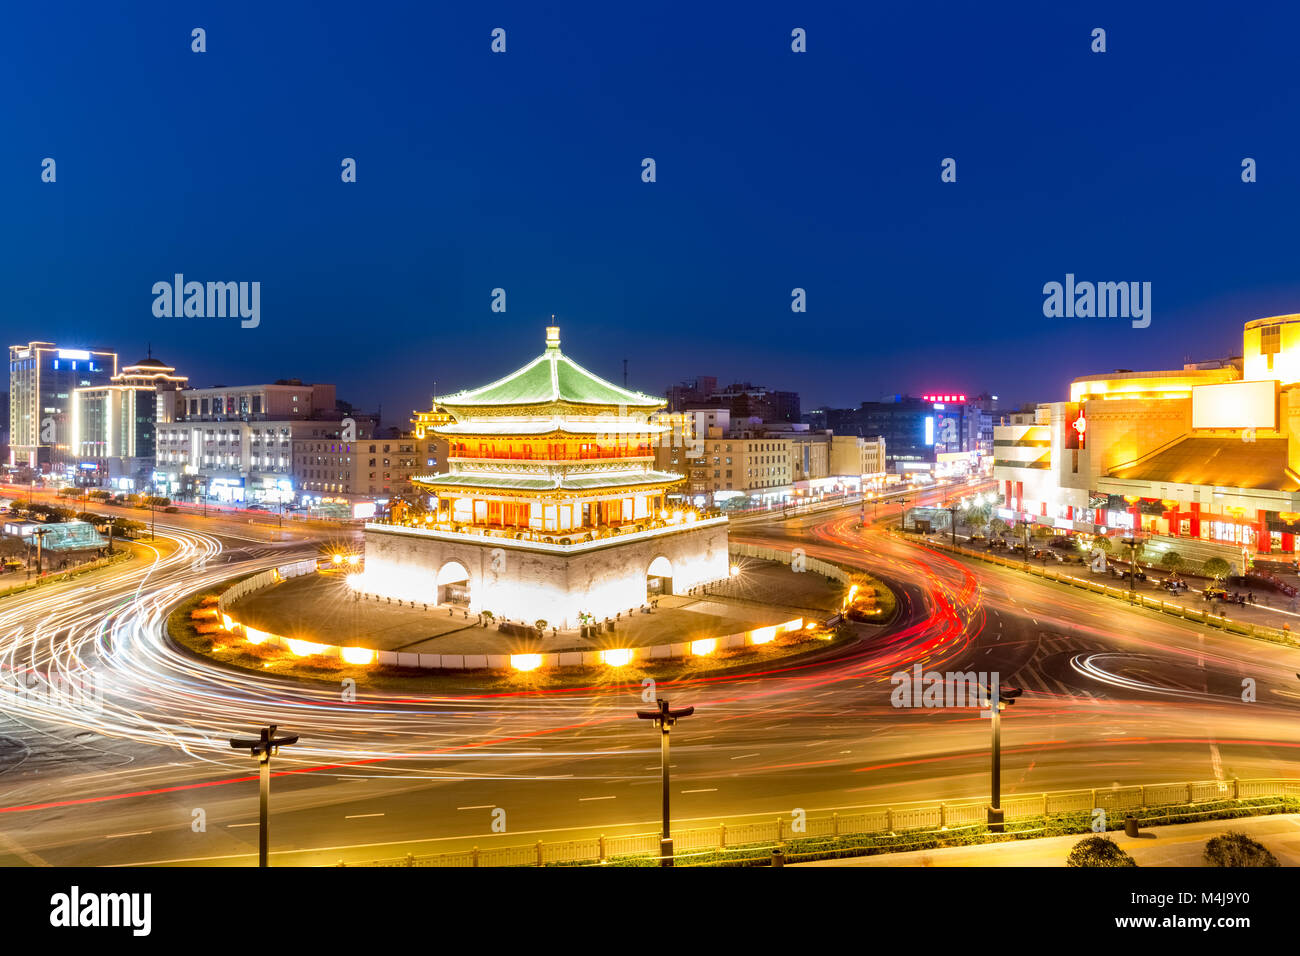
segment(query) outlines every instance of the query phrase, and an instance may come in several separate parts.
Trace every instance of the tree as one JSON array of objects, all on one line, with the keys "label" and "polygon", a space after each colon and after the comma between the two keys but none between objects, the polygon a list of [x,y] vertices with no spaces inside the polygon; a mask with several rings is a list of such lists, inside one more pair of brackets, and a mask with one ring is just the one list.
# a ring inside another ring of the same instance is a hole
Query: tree
[{"label": "tree", "polygon": [[989,523],[989,534],[990,538],[1003,536],[1009,526],[1002,518],[993,518]]},{"label": "tree", "polygon": [[1185,559],[1176,551],[1171,550],[1165,552],[1160,559],[1160,563],[1162,567],[1171,572],[1176,572],[1186,564]]},{"label": "tree", "polygon": [[1035,525],[1031,532],[1033,537],[1039,541],[1043,541],[1055,537],[1055,533],[1052,528],[1042,525]]},{"label": "tree", "polygon": [[129,538],[136,532],[143,530],[145,526],[143,523],[118,517],[112,519],[112,532],[115,537],[121,539]]},{"label": "tree", "polygon": [[1231,569],[1227,561],[1219,557],[1213,557],[1206,560],[1202,566],[1202,570],[1205,575],[1214,579],[1216,582],[1227,575]]},{"label": "tree", "polygon": [[1072,848],[1067,858],[1067,866],[1078,867],[1133,867],[1138,866],[1133,858],[1107,837],[1093,836],[1080,841]]},{"label": "tree", "polygon": [[1207,841],[1204,852],[1204,860],[1207,865],[1221,867],[1280,867],[1278,860],[1266,847],[1242,832],[1231,831]]},{"label": "tree", "polygon": [[1113,543],[1108,537],[1102,536],[1097,536],[1092,543],[1092,549],[1100,552],[1104,554],[1109,554],[1113,552],[1114,547]]}]

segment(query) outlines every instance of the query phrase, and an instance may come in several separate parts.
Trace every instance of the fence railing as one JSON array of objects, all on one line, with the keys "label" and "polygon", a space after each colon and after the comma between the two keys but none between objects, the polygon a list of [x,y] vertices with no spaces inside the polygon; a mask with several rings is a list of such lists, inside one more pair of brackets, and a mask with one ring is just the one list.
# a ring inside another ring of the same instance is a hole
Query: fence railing
[{"label": "fence railing", "polygon": [[1107,585],[1071,574],[1036,567],[1021,560],[1011,559],[904,532],[903,537],[933,548],[962,555],[1029,574],[1122,601],[1132,606],[1146,608],[1194,622],[1229,633],[1295,646],[1300,637],[1287,627],[1280,628],[1217,617],[1207,611],[1190,608],[1178,603],[1150,597],[1125,588]]},{"label": "fence railing", "polygon": [[218,610],[224,613],[237,601],[243,597],[284,580],[315,572],[317,568],[316,558],[308,558],[256,574],[237,582],[223,592],[218,599]]},{"label": "fence railing", "polygon": [[[791,565],[794,561],[796,548],[775,548],[736,542],[729,542],[729,554]],[[821,575],[847,585],[852,578],[852,571],[840,565],[803,555],[801,559],[804,569],[808,572]]]},{"label": "fence railing", "polygon": [[61,571],[48,571],[37,577],[18,581],[7,587],[0,588],[0,598],[20,593],[49,584],[67,581],[91,571],[101,569],[120,562],[132,559],[135,555],[130,548],[124,548],[107,557],[97,559]]},{"label": "fence railing", "polygon": [[[858,807],[807,815],[797,822],[791,815],[737,824],[674,830],[673,835],[676,856],[741,847],[763,848],[779,846],[793,839],[818,838],[825,839],[971,826],[985,822],[988,799],[971,798],[958,800],[910,803],[893,806]],[[1002,805],[1006,821],[1103,809],[1107,812],[1275,797],[1300,797],[1300,780],[1270,779],[1233,780],[1200,781],[1058,791],[1003,796]],[[548,864],[593,864],[621,858],[657,857],[660,851],[659,832],[607,836],[603,835],[558,841],[464,849],[431,855],[402,857],[339,865],[392,867],[409,866],[444,867],[540,866]]]}]

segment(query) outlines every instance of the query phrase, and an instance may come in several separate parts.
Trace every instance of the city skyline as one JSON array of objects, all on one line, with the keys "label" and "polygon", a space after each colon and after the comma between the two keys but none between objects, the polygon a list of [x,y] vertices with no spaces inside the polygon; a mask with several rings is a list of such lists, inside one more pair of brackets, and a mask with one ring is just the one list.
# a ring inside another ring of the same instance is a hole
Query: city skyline
[{"label": "city skyline", "polygon": [[[304,945],[354,929],[373,945],[427,886],[457,885],[414,913],[456,926],[587,924],[583,878],[609,890],[705,882],[705,906],[665,905],[654,929],[694,940],[688,909],[736,946],[774,936],[743,871],[789,867],[884,905],[867,938],[894,947],[974,906],[1041,944],[1146,929],[1246,930],[1280,924],[1286,867],[1300,867],[1300,287],[1290,225],[1300,200],[1300,91],[1291,64],[1300,8],[1137,5],[757,3],[743,5],[465,4],[141,0],[123,7],[69,0],[12,10],[0,35],[0,269],[9,376],[0,389],[0,872],[9,873],[13,937],[50,932]],[[1106,869],[1081,890],[1061,869]],[[621,940],[637,923],[606,905]],[[781,915],[839,914],[814,902]]]},{"label": "city skyline", "polygon": [[[85,11],[79,48],[33,10],[19,12],[5,49],[5,79],[32,94],[11,113],[2,176],[14,228],[3,249],[9,338],[97,341],[111,324],[175,360],[190,355],[195,382],[229,381],[236,354],[253,380],[333,381],[360,406],[421,409],[431,393],[480,380],[498,353],[524,357],[533,327],[554,313],[587,363],[613,369],[636,353],[628,380],[654,390],[702,371],[801,392],[808,406],[848,407],[884,394],[946,389],[1004,394],[1016,404],[1048,397],[1052,382],[1111,369],[1115,352],[1149,354],[1153,367],[1221,357],[1232,345],[1221,328],[1297,308],[1300,288],[1274,212],[1300,200],[1285,94],[1238,97],[1213,78],[1228,75],[1245,89],[1285,90],[1284,57],[1266,55],[1285,28],[1261,40],[1242,24],[1225,24],[1207,45],[1194,26],[1127,9],[1107,13],[1108,51],[1091,53],[1088,24],[1063,11],[1037,12],[1034,31],[1010,47],[1015,13],[965,12],[924,20],[900,10],[875,23],[845,4],[807,16],[808,53],[791,52],[789,14],[772,5],[738,22],[693,9],[690,29],[678,29],[671,10],[631,31],[602,16],[559,25],[519,8],[505,54],[490,51],[492,25],[454,10],[437,20],[414,4],[374,15],[339,37],[335,15],[264,11],[250,33],[234,9],[203,14],[207,51],[190,52],[191,15],[164,8],[128,28],[108,11]],[[245,330],[229,319],[156,319],[151,288],[179,273],[204,281],[261,282],[261,323]],[[1043,316],[1044,286],[1069,274],[1098,281],[1152,283],[1151,324]],[[1172,83],[1158,65],[1185,45],[1205,46],[1208,68]],[[1059,103],[1090,104],[1093,132],[1083,136]],[[220,136],[156,136],[174,116]],[[905,69],[923,50],[948,62],[943,73]],[[618,333],[659,336],[664,349],[630,349]],[[351,64],[347,83],[325,82],[333,56]],[[790,312],[792,289],[805,289],[808,312]],[[858,123],[830,91],[864,107]],[[1258,182],[1242,182],[1244,158],[1258,164]],[[342,182],[340,164],[355,159],[357,182]],[[641,181],[644,158],[656,159],[656,182]],[[956,159],[956,182],[942,182],[942,161]],[[44,158],[57,161],[56,181],[42,182]],[[674,50],[675,71],[655,66],[664,49]],[[909,331],[882,344],[878,331],[901,325]],[[496,288],[506,291],[506,313],[491,312]],[[164,87],[150,80],[161,69],[181,79]],[[850,344],[828,353],[820,344],[832,337]],[[682,230],[700,216],[711,228]]]}]

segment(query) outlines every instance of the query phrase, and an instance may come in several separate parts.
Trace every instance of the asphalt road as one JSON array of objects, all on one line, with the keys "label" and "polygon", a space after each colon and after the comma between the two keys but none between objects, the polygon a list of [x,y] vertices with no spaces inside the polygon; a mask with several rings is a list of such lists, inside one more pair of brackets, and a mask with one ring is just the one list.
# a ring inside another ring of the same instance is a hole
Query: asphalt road
[{"label": "asphalt road", "polygon": [[[255,859],[257,803],[253,761],[230,750],[226,738],[271,721],[302,735],[302,743],[278,757],[273,788],[273,863],[365,861],[474,844],[520,844],[593,832],[645,832],[657,829],[659,752],[656,734],[634,717],[642,687],[611,684],[565,693],[411,698],[363,692],[351,703],[325,685],[301,685],[199,663],[168,646],[160,630],[168,609],[200,586],[317,550],[309,539],[257,554],[265,545],[189,529],[187,521],[160,527],[159,558],[0,601],[0,711],[0,862],[10,864],[250,863]],[[698,712],[673,731],[673,809],[676,828],[872,804],[987,795],[989,724],[972,709],[901,709],[890,706],[890,674],[920,663],[926,671],[994,671],[1026,693],[1003,719],[1003,786],[1006,793],[1201,779],[1291,776],[1295,769],[1300,688],[1296,650],[1218,634],[1003,569],[961,562],[860,524],[857,508],[738,523],[732,537],[856,564],[890,581],[900,600],[893,625],[773,672],[657,688],[676,705],[694,704]],[[496,808],[505,810],[505,834],[490,829]],[[1255,682],[1255,702],[1240,698],[1246,678]]]}]

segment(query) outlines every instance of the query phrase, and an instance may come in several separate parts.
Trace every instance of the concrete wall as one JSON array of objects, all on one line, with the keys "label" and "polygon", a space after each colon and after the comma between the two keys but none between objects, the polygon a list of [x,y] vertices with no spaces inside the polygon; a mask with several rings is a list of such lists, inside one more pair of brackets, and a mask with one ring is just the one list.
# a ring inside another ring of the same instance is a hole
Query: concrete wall
[{"label": "concrete wall", "polygon": [[715,526],[675,529],[650,537],[622,541],[615,539],[596,547],[562,552],[529,549],[526,545],[494,538],[457,540],[405,532],[401,529],[366,529],[366,565],[361,585],[364,592],[419,602],[437,603],[439,570],[454,560],[469,570],[470,611],[490,611],[498,618],[529,622],[541,619],[560,627],[577,626],[580,613],[589,613],[599,619],[645,605],[647,569],[661,555],[672,564],[674,593],[728,576],[727,526]]}]

